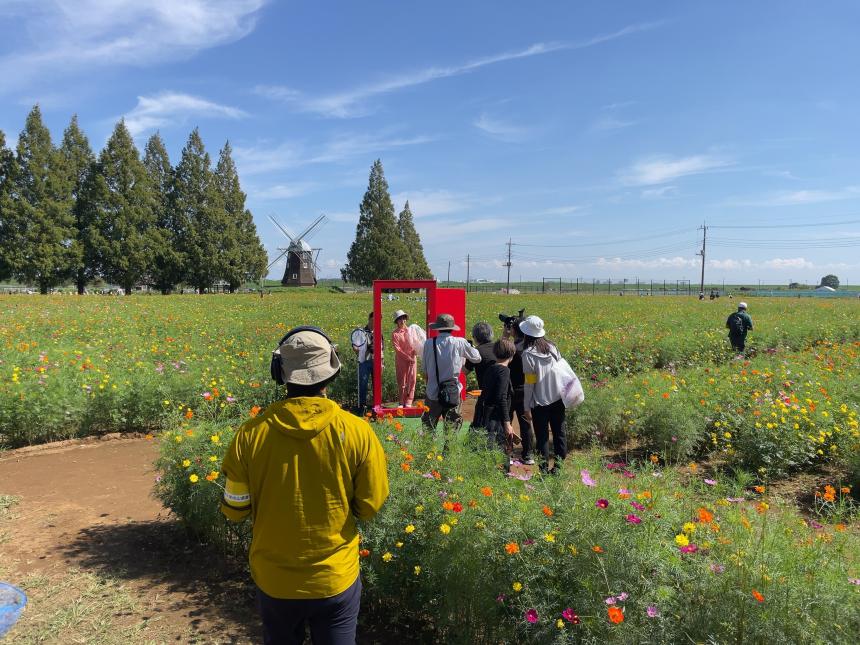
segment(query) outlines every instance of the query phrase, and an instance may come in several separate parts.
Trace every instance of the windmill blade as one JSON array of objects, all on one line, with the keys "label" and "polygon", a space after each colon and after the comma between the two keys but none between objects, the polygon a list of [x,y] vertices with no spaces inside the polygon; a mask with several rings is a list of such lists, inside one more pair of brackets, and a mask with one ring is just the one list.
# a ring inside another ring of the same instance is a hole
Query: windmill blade
[{"label": "windmill blade", "polygon": [[[295,242],[295,240],[291,234],[271,215],[268,215],[269,218],[281,231],[291,242]],[[300,235],[297,239],[301,239]]]},{"label": "windmill blade", "polygon": [[287,250],[283,250],[283,252],[273,261],[267,266],[266,271],[268,272],[269,269],[281,260],[289,251],[288,248]]},{"label": "windmill blade", "polygon": [[322,214],[299,235],[297,237],[298,240],[304,239],[311,231],[326,220],[326,215]]}]

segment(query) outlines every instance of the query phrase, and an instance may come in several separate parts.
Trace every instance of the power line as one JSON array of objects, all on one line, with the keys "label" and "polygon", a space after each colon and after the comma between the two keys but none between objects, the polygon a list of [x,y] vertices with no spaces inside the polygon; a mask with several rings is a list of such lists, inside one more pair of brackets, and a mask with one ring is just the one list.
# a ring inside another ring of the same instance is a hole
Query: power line
[{"label": "power line", "polygon": [[835,226],[860,223],[860,218],[853,220],[848,220],[828,222],[815,222],[800,224],[785,224],[761,225],[716,225],[710,227],[717,229],[773,229],[796,228],[816,228],[824,226]]}]

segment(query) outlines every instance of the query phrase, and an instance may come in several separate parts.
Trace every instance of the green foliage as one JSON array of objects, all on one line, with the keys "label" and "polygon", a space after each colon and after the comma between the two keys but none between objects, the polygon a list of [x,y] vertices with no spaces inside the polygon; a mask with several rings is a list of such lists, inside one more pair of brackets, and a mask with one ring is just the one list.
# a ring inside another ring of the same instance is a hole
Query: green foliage
[{"label": "green foliage", "polygon": [[409,277],[411,256],[399,234],[394,207],[389,193],[389,189],[380,160],[376,160],[371,169],[368,188],[360,205],[360,215],[356,230],[356,235],[347,255],[347,262],[341,271],[344,280],[354,283],[368,285],[377,279],[401,279]]},{"label": "green foliage", "polygon": [[425,258],[420,238],[414,226],[413,217],[408,200],[398,218],[397,224],[400,237],[409,253],[409,265],[407,278],[411,279],[432,279],[433,275]]},{"label": "green foliage", "polygon": [[79,128],[77,115],[73,115],[69,125],[65,131],[59,151],[63,161],[62,171],[66,174],[66,183],[71,189],[71,198],[73,202],[73,212],[75,216],[75,228],[78,243],[81,249],[81,254],[75,274],[75,282],[78,293],[82,294],[87,283],[96,277],[95,268],[96,264],[92,249],[88,247],[86,238],[80,233],[87,229],[87,223],[82,219],[81,204],[80,198],[85,184],[92,169],[95,159],[86,136]]},{"label": "green foliage", "polygon": [[148,140],[145,149],[143,163],[149,176],[150,184],[155,197],[155,210],[153,238],[153,261],[150,271],[152,286],[164,294],[169,294],[182,279],[182,256],[178,247],[181,228],[174,211],[171,207],[171,192],[173,184],[173,170],[171,166],[168,153],[159,134],[155,133]]},{"label": "green foliage", "polygon": [[[434,641],[457,643],[609,643],[732,642],[850,643],[860,627],[860,615],[856,613],[857,534],[828,527],[813,529],[790,507],[746,488],[747,481],[721,477],[715,481],[684,471],[644,464],[605,463],[596,455],[570,458],[560,476],[535,477],[527,481],[506,477],[497,465],[503,456],[477,447],[484,441],[453,442],[445,455],[439,453],[432,436],[421,434],[415,426],[391,419],[375,427],[387,453],[391,494],[378,518],[361,526],[366,605],[382,609],[402,631],[421,624],[432,630]],[[244,552],[249,539],[247,523],[235,531],[219,516],[220,476],[212,478],[212,464],[219,463],[231,430],[188,422],[161,436],[157,497],[200,535],[232,552]],[[608,598],[623,612],[623,623],[610,623]],[[695,552],[681,553],[678,535],[695,546]],[[566,610],[577,613],[579,625],[564,617]],[[587,470],[595,485],[585,485],[581,472]],[[606,499],[608,508],[597,507],[598,499]],[[533,610],[535,623],[526,618]]]},{"label": "green foliage", "polygon": [[153,248],[161,239],[154,234],[156,199],[148,173],[139,158],[137,149],[124,122],[119,121],[101,154],[90,179],[86,184],[79,202],[80,219],[88,225],[81,233],[98,274],[108,281],[120,285],[128,295],[135,285],[149,279],[154,260]]},{"label": "green foliage", "polygon": [[839,278],[833,274],[829,274],[821,278],[820,286],[826,286],[830,287],[834,289],[838,289],[840,284]]},{"label": "green foliage", "polygon": [[5,242],[7,263],[12,267],[15,277],[24,282],[37,284],[41,293],[66,282],[76,274],[81,259],[81,250],[76,238],[75,220],[72,211],[72,176],[65,167],[65,159],[52,144],[50,133],[43,123],[38,104],[30,112],[18,141],[15,173],[12,188],[13,200],[8,212],[4,211],[5,226],[11,235]]},{"label": "green foliage", "polygon": [[10,263],[11,246],[13,239],[13,223],[12,219],[14,202],[13,201],[13,179],[15,167],[14,153],[6,147],[5,134],[0,129],[0,280],[5,280],[12,276],[12,267]]},{"label": "green foliage", "polygon": [[220,259],[219,276],[227,282],[231,293],[245,282],[258,279],[265,272],[268,262],[267,254],[258,237],[251,212],[245,208],[246,195],[241,189],[238,173],[233,159],[230,145],[228,141],[221,150],[214,174],[214,179],[222,200],[227,227],[222,238],[223,246],[219,254]]}]

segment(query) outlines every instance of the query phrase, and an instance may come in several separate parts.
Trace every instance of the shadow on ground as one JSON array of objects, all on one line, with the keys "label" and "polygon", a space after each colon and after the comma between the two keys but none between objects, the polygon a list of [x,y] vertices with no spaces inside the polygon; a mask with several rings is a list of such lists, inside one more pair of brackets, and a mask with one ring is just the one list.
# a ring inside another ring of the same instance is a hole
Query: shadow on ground
[{"label": "shadow on ground", "polygon": [[107,577],[128,581],[140,597],[142,606],[147,608],[145,619],[150,620],[158,618],[185,623],[190,631],[189,637],[200,642],[246,643],[260,641],[260,629],[254,602],[254,589],[244,563],[229,559],[210,547],[200,544],[176,521],[158,520],[115,525],[100,525],[84,529],[62,549],[70,565]]}]

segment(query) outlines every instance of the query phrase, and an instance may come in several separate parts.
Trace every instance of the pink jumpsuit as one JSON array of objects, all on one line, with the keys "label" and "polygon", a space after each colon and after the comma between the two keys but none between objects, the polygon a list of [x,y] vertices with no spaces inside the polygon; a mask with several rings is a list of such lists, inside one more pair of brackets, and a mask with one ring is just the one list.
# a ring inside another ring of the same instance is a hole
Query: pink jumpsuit
[{"label": "pink jumpsuit", "polygon": [[415,361],[416,353],[409,339],[408,328],[395,329],[392,336],[392,342],[395,352],[396,379],[398,384],[400,403],[407,408],[412,405],[414,396],[416,381],[416,365]]}]

